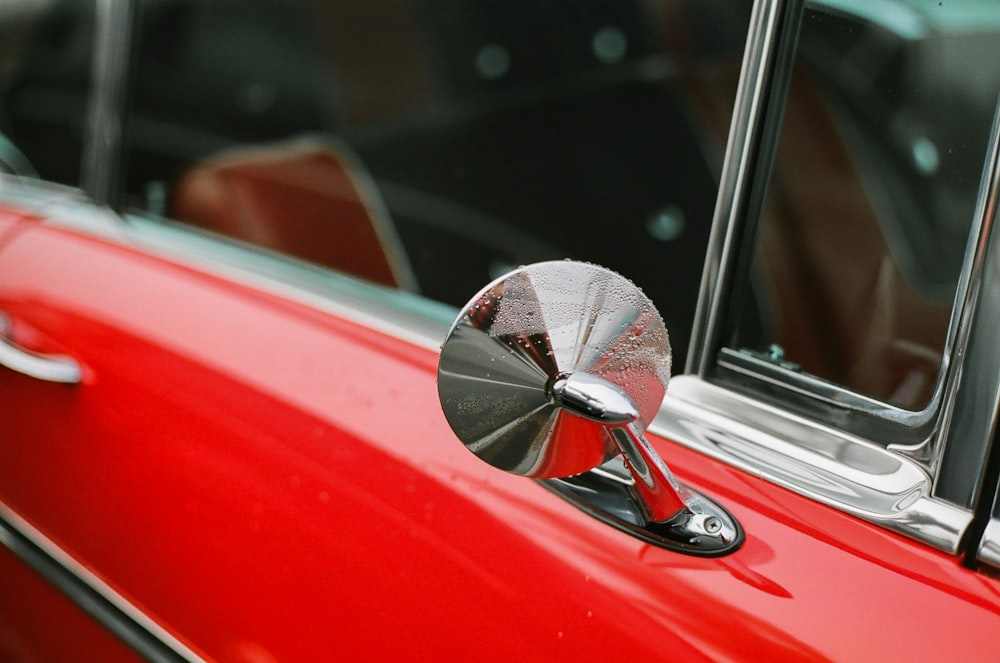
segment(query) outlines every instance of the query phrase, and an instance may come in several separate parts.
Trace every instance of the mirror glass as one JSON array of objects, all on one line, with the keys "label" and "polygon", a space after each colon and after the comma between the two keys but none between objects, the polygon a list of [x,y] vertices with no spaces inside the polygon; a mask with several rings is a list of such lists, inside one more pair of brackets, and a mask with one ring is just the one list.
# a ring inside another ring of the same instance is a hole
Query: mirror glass
[{"label": "mirror glass", "polygon": [[667,333],[659,313],[642,291],[621,275],[595,265],[569,261],[551,261],[520,268],[486,286],[462,311],[441,350],[438,385],[443,411],[459,439],[480,458],[507,472],[537,478],[565,477],[591,470],[616,455],[619,451],[604,425],[568,412],[554,403],[550,386],[557,377],[570,373],[586,373],[616,384],[630,397],[640,415],[634,425],[643,431],[660,407],[670,374],[671,355]]}]

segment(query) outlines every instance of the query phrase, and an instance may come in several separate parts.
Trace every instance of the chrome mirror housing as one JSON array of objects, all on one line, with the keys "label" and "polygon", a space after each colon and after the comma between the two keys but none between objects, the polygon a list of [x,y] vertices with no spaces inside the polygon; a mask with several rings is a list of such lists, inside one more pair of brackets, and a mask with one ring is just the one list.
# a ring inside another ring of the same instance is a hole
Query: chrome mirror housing
[{"label": "chrome mirror housing", "polygon": [[722,555],[736,549],[744,541],[741,527],[723,507],[679,483],[643,435],[659,408],[669,380],[671,357],[667,331],[652,302],[634,285],[619,274],[591,264],[557,260],[520,268],[487,285],[462,310],[442,347],[438,372],[438,390],[444,414],[459,440],[479,458],[507,472],[543,480],[545,485],[596,517],[656,545],[699,555]]}]

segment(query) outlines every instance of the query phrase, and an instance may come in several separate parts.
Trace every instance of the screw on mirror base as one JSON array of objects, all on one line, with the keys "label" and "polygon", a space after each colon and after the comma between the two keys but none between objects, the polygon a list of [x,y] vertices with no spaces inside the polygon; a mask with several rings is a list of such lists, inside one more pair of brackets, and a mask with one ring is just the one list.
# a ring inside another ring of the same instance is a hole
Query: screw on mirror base
[{"label": "screw on mirror base", "polygon": [[732,515],[720,505],[701,493],[685,487],[690,496],[687,509],[666,522],[645,522],[642,505],[637,503],[630,480],[613,471],[607,471],[603,467],[569,478],[540,480],[543,485],[590,515],[614,527],[653,545],[684,554],[707,557],[723,556],[736,551],[742,544],[745,538],[743,529]]}]

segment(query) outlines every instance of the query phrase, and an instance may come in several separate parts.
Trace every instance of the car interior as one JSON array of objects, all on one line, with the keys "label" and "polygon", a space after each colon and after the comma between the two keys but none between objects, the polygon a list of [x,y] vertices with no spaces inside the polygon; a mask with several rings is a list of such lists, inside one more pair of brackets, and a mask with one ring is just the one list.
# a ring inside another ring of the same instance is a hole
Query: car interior
[{"label": "car interior", "polygon": [[[682,370],[695,310],[751,4],[729,0],[564,0],[542,4],[524,0],[386,0],[382,2],[140,0],[124,145],[121,207],[207,230],[457,306],[493,278],[520,264],[564,257],[592,261],[627,275],[658,305],[670,329],[675,370]],[[983,43],[931,28],[917,38],[820,2],[807,9],[775,164],[738,306],[730,314],[730,346],[767,356],[777,346],[783,361],[821,378],[910,409],[922,408],[934,388],[975,201],[996,91],[995,80],[970,84],[959,59]],[[93,41],[93,5],[80,0],[52,0],[0,18],[22,37],[0,61],[0,130],[46,180],[79,182]],[[956,53],[943,65],[934,55]]]}]

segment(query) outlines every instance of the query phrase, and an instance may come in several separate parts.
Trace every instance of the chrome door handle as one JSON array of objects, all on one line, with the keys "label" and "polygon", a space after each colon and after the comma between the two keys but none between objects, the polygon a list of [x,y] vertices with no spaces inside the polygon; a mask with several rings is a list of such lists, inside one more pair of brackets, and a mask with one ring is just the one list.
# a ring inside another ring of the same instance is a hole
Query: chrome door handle
[{"label": "chrome door handle", "polygon": [[38,354],[20,347],[7,338],[10,327],[10,320],[4,315],[0,313],[0,365],[34,378],[46,381],[68,384],[79,384],[82,379],[82,370],[80,364],[75,360],[69,357]]}]

